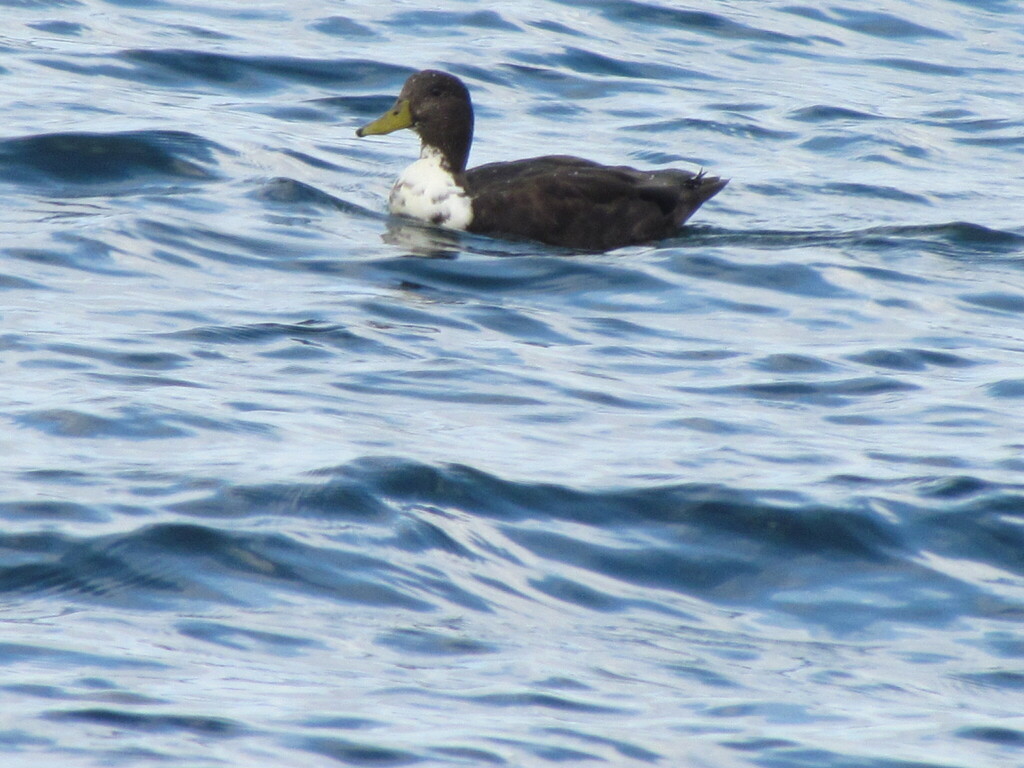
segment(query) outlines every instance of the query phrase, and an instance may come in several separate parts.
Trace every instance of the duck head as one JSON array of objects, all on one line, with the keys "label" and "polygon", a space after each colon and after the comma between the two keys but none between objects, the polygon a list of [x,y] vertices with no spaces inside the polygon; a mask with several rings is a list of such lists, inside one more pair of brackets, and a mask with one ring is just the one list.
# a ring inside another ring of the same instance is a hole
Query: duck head
[{"label": "duck head", "polygon": [[422,148],[431,148],[439,153],[451,173],[461,173],[465,170],[472,141],[474,119],[472,105],[468,89],[456,76],[436,70],[424,70],[410,76],[404,85],[393,107],[377,119],[357,130],[357,136],[388,134],[408,127],[419,135]]}]

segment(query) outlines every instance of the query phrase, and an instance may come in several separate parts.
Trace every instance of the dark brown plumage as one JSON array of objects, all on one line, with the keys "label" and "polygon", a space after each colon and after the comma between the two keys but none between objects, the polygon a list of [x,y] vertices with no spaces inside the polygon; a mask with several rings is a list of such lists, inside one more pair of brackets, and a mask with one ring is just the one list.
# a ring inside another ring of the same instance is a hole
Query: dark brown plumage
[{"label": "dark brown plumage", "polygon": [[[607,166],[571,156],[546,156],[508,162],[492,163],[466,170],[473,133],[473,114],[469,92],[459,79],[447,73],[426,70],[409,77],[391,111],[356,132],[360,136],[412,128],[421,138],[421,160],[406,171],[396,184],[390,199],[391,210],[486,235],[530,239],[558,246],[599,251],[661,239],[672,235],[702,204],[720,191],[729,181],[678,169],[643,171],[623,166]],[[443,183],[427,174],[446,175]]]}]

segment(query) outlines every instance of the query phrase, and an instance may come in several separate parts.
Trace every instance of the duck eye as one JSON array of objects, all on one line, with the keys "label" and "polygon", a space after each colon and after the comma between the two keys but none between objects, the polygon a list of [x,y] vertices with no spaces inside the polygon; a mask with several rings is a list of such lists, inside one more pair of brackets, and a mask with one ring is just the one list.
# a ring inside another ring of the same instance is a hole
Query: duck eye
[{"label": "duck eye", "polygon": [[433,97],[439,97],[443,95],[443,92],[441,88],[436,86],[430,89],[430,95]]}]

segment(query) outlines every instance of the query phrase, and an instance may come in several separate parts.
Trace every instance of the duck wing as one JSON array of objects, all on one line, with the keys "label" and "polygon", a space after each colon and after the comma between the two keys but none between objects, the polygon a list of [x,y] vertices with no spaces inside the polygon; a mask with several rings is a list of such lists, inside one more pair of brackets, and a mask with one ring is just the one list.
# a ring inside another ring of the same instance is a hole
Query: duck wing
[{"label": "duck wing", "polygon": [[554,245],[590,250],[607,250],[629,244],[648,242],[669,236],[704,203],[728,184],[726,180],[676,169],[642,171],[624,166],[607,166],[571,156],[548,156],[516,161],[492,163],[471,169],[464,174],[464,186],[473,202],[473,219],[468,228],[472,232],[530,239]]}]

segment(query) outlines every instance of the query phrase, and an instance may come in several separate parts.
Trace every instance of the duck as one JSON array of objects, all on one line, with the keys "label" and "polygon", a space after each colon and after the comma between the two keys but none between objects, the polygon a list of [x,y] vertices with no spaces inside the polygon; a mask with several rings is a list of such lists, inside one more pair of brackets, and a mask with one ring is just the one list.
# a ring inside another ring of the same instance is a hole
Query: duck
[{"label": "duck", "polygon": [[410,217],[441,227],[505,239],[526,240],[577,250],[602,252],[625,246],[654,242],[674,235],[702,204],[722,190],[730,180],[680,169],[639,170],[628,166],[612,166],[569,155],[550,155],[467,167],[473,137],[474,113],[469,90],[462,80],[450,73],[428,69],[409,76],[392,107],[377,119],[357,129],[357,137],[388,134],[408,128],[420,136],[420,157],[399,176],[390,193],[388,205],[392,214]]}]

